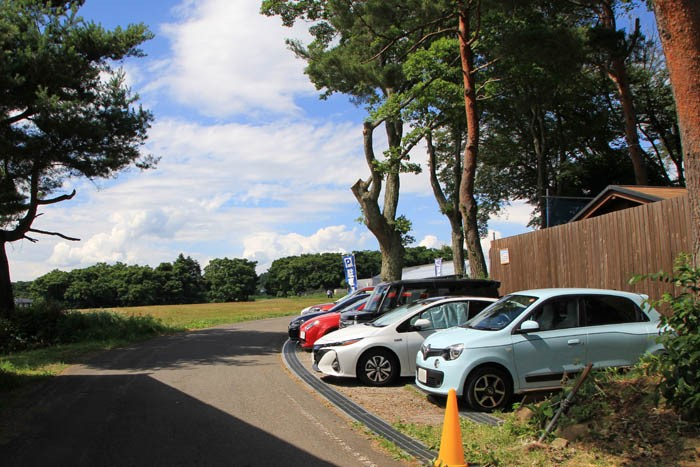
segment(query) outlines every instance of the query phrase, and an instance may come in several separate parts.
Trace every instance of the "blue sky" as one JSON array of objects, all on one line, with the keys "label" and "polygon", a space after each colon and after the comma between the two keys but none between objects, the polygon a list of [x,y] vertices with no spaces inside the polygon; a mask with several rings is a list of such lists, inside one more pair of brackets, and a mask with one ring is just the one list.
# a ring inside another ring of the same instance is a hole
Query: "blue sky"
[{"label": "blue sky", "polygon": [[[258,272],[263,272],[275,258],[298,254],[378,249],[376,240],[358,220],[361,212],[349,188],[357,179],[369,176],[362,150],[362,119],[365,114],[340,95],[323,102],[303,73],[304,63],[294,57],[283,42],[289,37],[305,39],[306,29],[291,30],[281,26],[279,19],[258,15],[259,1],[243,0],[88,0],[80,15],[110,28],[143,21],[157,37],[144,44],[145,58],[130,60],[123,64],[129,84],[155,116],[144,151],[162,158],[157,169],[143,172],[133,169],[112,180],[68,180],[63,190],[78,190],[75,199],[45,207],[33,227],[80,238],[81,242],[69,242],[56,237],[40,236],[38,244],[25,241],[8,244],[12,281],[31,280],[54,269],[71,270],[102,262],[157,266],[162,262],[172,262],[181,253],[196,259],[203,268],[213,258],[246,258],[258,262]],[[440,215],[426,175],[403,175],[399,213],[411,218],[416,245],[438,247],[450,243],[449,223]],[[531,207],[515,202],[502,216],[489,222],[489,239],[525,232]],[[427,155],[421,146],[411,157],[425,166]],[[376,137],[378,154],[384,143]]]}]

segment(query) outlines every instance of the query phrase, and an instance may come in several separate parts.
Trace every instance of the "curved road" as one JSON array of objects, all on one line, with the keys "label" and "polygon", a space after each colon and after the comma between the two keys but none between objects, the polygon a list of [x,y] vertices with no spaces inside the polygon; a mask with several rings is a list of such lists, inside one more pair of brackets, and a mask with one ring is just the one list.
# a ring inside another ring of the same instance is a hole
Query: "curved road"
[{"label": "curved road", "polygon": [[288,318],[279,318],[169,336],[101,354],[84,365],[75,366],[35,390],[11,420],[1,420],[0,464],[11,466],[188,466],[403,466],[407,465],[373,449],[372,442],[349,427],[348,420],[289,373],[281,361],[280,349],[285,341]]}]

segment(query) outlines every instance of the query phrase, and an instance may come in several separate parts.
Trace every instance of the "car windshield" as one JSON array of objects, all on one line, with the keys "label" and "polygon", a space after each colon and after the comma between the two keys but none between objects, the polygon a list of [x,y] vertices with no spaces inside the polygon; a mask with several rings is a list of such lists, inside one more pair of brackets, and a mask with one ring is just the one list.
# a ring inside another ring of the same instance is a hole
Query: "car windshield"
[{"label": "car windshield", "polygon": [[500,330],[506,327],[524,311],[530,307],[537,299],[537,297],[518,295],[510,295],[501,299],[485,309],[475,317],[463,326],[473,329],[482,330]]},{"label": "car windshield", "polygon": [[384,327],[406,317],[414,312],[418,308],[424,306],[428,302],[435,301],[436,297],[428,300],[423,300],[400,306],[390,311],[383,314],[374,320],[367,324],[377,327]]},{"label": "car windshield", "polygon": [[364,311],[369,312],[373,312],[377,311],[384,297],[388,292],[390,288],[390,284],[385,284],[374,288],[371,294],[368,302],[365,306]]}]

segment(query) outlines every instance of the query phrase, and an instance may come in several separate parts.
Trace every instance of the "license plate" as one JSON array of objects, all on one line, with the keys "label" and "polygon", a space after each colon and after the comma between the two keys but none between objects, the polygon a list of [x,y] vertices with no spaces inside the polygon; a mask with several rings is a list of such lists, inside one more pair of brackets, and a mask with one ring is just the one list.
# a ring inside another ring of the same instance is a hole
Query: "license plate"
[{"label": "license plate", "polygon": [[418,381],[422,383],[426,383],[427,381],[427,372],[426,370],[422,368],[418,368],[417,373],[417,377]]},{"label": "license plate", "polygon": [[305,339],[305,333],[306,332],[302,331],[300,333],[300,339]]}]

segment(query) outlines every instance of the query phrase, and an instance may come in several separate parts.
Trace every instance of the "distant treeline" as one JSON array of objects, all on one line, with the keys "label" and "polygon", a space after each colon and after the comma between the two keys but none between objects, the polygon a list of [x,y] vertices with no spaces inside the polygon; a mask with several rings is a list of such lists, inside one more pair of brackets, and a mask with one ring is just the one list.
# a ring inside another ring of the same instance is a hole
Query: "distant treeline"
[{"label": "distant treeline", "polygon": [[[285,257],[274,261],[266,273],[256,275],[257,262],[241,259],[213,259],[203,270],[197,261],[182,254],[172,263],[162,263],[156,267],[134,265],[101,263],[82,269],[73,270],[69,272],[54,270],[30,282],[13,283],[15,297],[41,302],[57,303],[68,308],[96,308],[240,301],[248,301],[255,295],[285,296],[345,287],[341,253],[324,253]],[[415,247],[406,249],[405,267],[428,264],[438,257],[451,260],[450,248],[436,249]],[[381,254],[377,251],[356,251],[355,255],[359,278],[367,278],[379,275],[381,268]]]}]

